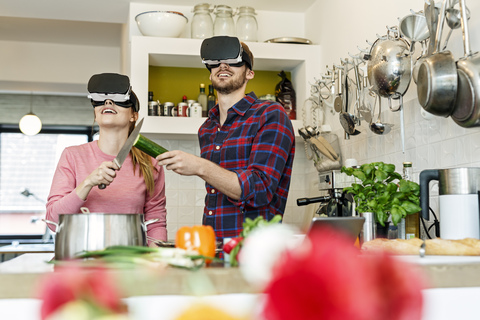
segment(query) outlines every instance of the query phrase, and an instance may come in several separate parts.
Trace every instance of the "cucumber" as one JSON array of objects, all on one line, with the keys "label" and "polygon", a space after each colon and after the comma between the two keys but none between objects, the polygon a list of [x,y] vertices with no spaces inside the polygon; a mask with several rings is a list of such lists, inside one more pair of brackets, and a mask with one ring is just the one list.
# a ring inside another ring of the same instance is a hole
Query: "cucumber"
[{"label": "cucumber", "polygon": [[140,134],[139,134],[134,144],[135,147],[149,155],[154,158],[160,154],[161,154],[168,151],[168,150]]}]

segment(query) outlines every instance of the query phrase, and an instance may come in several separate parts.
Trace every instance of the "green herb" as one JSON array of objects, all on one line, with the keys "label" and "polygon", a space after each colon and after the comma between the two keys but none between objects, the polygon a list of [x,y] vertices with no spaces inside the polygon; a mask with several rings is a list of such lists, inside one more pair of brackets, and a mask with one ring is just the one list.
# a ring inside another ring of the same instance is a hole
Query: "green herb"
[{"label": "green herb", "polygon": [[413,214],[421,210],[419,203],[420,188],[418,184],[412,181],[404,180],[400,174],[395,171],[395,165],[381,162],[368,163],[356,168],[350,168],[342,167],[341,171],[360,180],[360,183],[354,183],[349,187],[344,188],[344,191],[353,195],[356,205],[356,211],[360,213],[367,212],[374,212],[376,221],[384,227],[390,215],[395,226],[409,214]]}]

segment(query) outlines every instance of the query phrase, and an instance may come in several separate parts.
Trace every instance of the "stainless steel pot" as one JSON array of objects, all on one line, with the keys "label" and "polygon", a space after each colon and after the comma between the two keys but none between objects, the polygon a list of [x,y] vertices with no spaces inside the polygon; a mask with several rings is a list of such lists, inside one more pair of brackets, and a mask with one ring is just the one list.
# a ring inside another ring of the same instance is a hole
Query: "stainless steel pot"
[{"label": "stainless steel pot", "polygon": [[148,224],[158,221],[158,219],[154,219],[144,222],[144,214],[116,214],[94,213],[87,214],[60,214],[58,223],[46,220],[46,223],[56,226],[55,249],[55,259],[62,260],[74,258],[83,251],[101,250],[109,246],[117,245],[146,246],[146,230]]},{"label": "stainless steel pot", "polygon": [[460,0],[460,9],[462,14],[462,18],[461,22],[463,35],[465,56],[457,61],[458,83],[458,91],[456,100],[454,110],[451,116],[454,121],[459,125],[463,127],[476,127],[480,126],[480,52],[475,53],[471,52],[466,8],[464,0]]},{"label": "stainless steel pot", "polygon": [[420,105],[429,113],[439,116],[447,117],[451,115],[453,111],[457,94],[458,82],[457,70],[454,57],[450,51],[446,51],[440,52],[440,41],[442,37],[442,33],[445,19],[446,0],[444,0],[441,11],[439,23],[436,36],[435,51],[430,56],[426,57],[420,65],[418,72],[417,85],[417,94]]}]

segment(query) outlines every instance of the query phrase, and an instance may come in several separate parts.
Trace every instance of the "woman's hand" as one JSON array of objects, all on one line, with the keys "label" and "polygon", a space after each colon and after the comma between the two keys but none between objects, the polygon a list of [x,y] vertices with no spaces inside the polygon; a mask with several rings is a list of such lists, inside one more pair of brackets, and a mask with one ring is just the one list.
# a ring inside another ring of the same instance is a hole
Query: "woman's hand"
[{"label": "woman's hand", "polygon": [[88,176],[82,183],[78,185],[76,189],[75,189],[77,194],[81,199],[86,200],[87,197],[92,188],[101,184],[105,184],[107,186],[112,183],[116,175],[115,170],[119,169],[115,163],[111,161],[105,161]]},{"label": "woman's hand", "polygon": [[115,163],[111,161],[105,161],[88,176],[85,180],[86,184],[93,187],[102,184],[108,185],[113,182],[113,181],[116,176],[115,170],[119,169]]}]

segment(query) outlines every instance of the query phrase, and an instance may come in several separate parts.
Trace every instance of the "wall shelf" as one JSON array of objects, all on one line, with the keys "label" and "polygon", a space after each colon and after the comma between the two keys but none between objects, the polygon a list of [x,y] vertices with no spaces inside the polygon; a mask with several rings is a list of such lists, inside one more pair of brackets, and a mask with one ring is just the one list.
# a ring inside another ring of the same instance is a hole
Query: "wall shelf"
[{"label": "wall shelf", "polygon": [[[149,66],[157,66],[203,68],[199,55],[202,40],[183,38],[168,38],[137,36],[132,36],[130,40],[130,68],[131,82],[142,105],[146,106],[148,102],[148,74]],[[254,55],[254,69],[259,70],[276,71],[283,70],[291,72],[293,82],[297,95],[297,115],[301,119],[303,103],[310,93],[310,85],[307,79],[314,79],[315,75],[319,74],[320,66],[320,46],[314,45],[280,44],[270,43],[247,42]],[[162,136],[180,139],[189,139],[196,138],[198,129],[205,118],[193,118],[147,117],[147,108],[140,108],[140,117],[146,117],[142,133],[153,134],[158,137]],[[298,129],[302,124],[300,120],[293,120],[295,133],[298,137]]]}]

